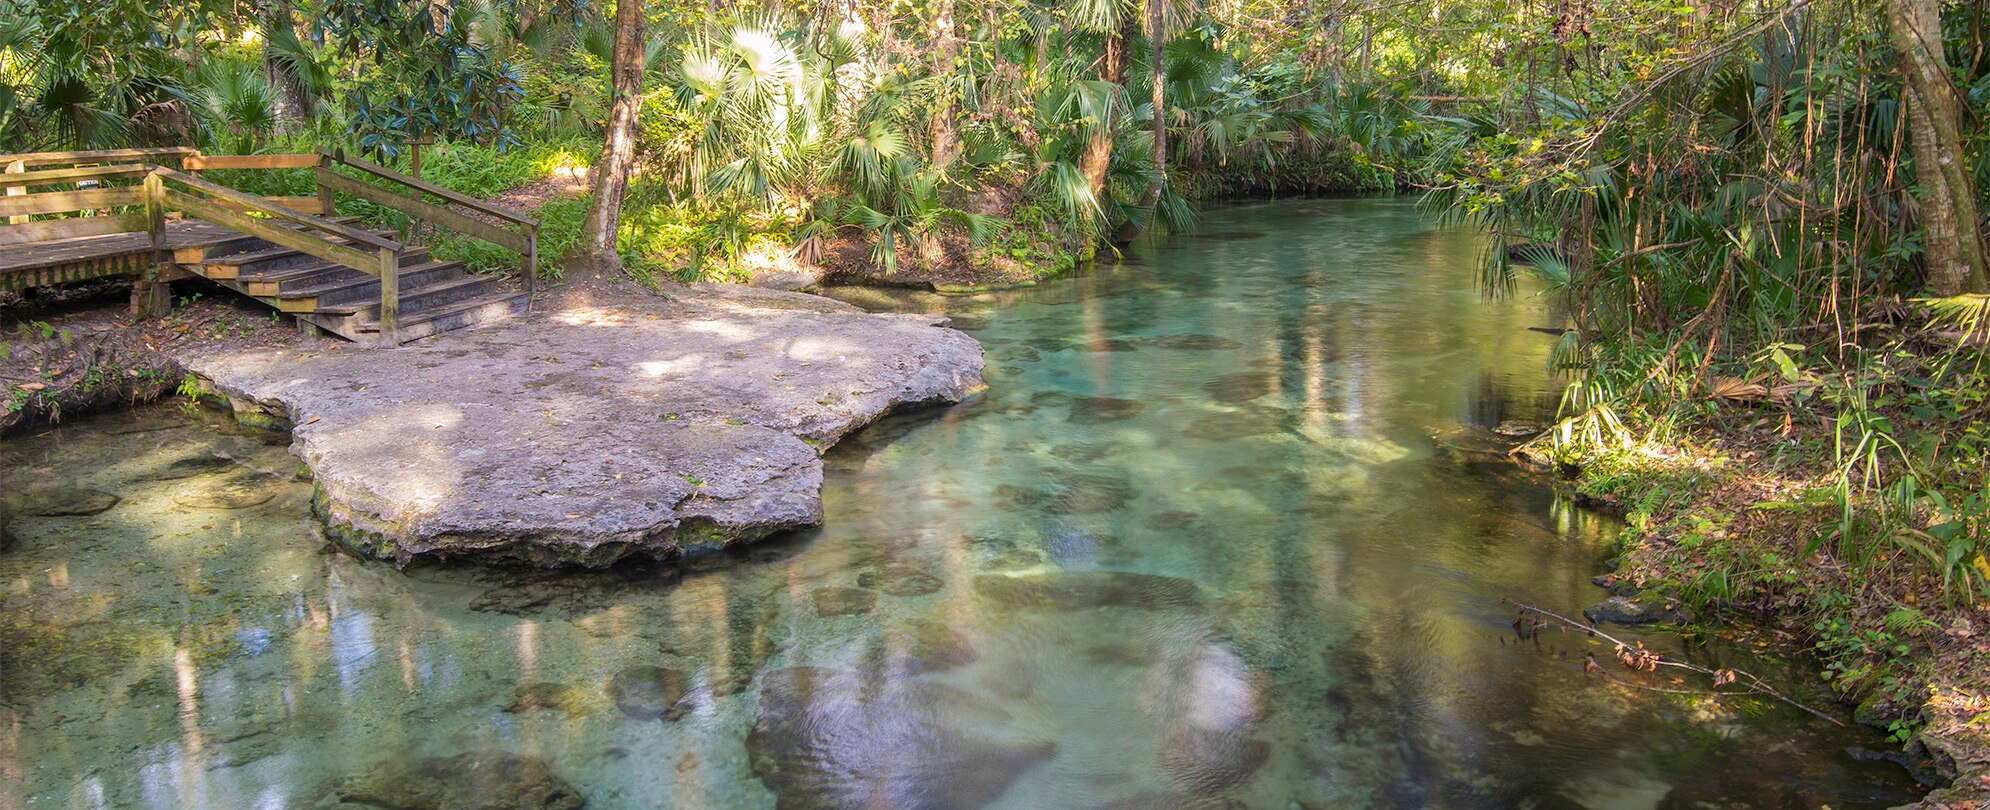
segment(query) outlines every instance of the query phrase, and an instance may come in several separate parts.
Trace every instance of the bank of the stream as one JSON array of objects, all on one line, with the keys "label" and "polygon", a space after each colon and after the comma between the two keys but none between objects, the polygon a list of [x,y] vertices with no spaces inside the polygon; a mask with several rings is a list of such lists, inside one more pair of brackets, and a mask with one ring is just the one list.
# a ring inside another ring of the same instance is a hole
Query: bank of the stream
[{"label": "bank of the stream", "polygon": [[[1990,807],[1990,599],[1958,597],[1907,543],[1863,562],[1832,535],[1842,513],[1829,496],[1846,470],[1831,463],[1834,432],[1827,426],[1752,415],[1742,420],[1697,420],[1670,440],[1619,451],[1583,454],[1565,469],[1578,470],[1568,485],[1573,496],[1624,516],[1627,526],[1613,555],[1611,585],[1647,604],[1686,605],[1704,626],[1767,637],[1810,650],[1818,662],[1813,676],[1827,682],[1859,722],[1884,731],[1902,759],[1941,787],[1916,806],[1944,810]],[[1633,430],[1650,430],[1650,423],[1632,423]]]},{"label": "bank of the stream", "polygon": [[178,357],[190,350],[263,350],[310,345],[335,346],[334,339],[304,337],[284,319],[257,303],[238,300],[232,293],[216,289],[200,290],[187,283],[167,318],[134,319],[125,303],[130,283],[115,279],[33,291],[32,297],[0,301],[0,407],[0,436],[97,412],[138,406],[175,393],[186,379]]}]

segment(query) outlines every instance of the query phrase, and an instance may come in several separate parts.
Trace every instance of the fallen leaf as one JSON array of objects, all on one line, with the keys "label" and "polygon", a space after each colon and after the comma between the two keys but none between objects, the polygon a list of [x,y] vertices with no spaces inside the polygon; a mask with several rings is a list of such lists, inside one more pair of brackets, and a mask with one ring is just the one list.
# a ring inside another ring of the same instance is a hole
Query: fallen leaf
[{"label": "fallen leaf", "polygon": [[1714,378],[1711,389],[1714,396],[1735,401],[1760,401],[1768,395],[1768,390],[1760,384],[1733,377],[1722,376]]}]

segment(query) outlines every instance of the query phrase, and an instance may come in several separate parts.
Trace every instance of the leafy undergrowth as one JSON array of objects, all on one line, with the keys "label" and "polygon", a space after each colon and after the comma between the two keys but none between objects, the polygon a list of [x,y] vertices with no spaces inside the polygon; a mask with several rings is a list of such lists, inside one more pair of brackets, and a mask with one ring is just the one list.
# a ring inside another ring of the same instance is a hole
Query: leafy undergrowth
[{"label": "leafy undergrowth", "polygon": [[[1578,429],[1544,451],[1573,471],[1578,497],[1615,508],[1626,516],[1617,577],[1679,598],[1705,616],[1745,619],[1808,641],[1822,662],[1819,674],[1856,708],[1858,720],[1887,729],[1894,741],[1931,757],[1938,769],[1959,776],[1955,789],[1931,796],[1926,806],[1977,807],[1990,800],[1990,563],[1983,554],[1984,511],[1979,438],[1984,432],[1985,369],[1973,352],[1907,338],[1841,364],[1807,363],[1801,346],[1785,345],[1759,356],[1763,370],[1732,366],[1733,377],[1701,373],[1710,365],[1686,358],[1698,395],[1632,404],[1623,396],[1596,396],[1591,402],[1617,401],[1618,410],[1590,407],[1565,425],[1611,422],[1617,441],[1581,441]],[[1638,372],[1644,380],[1669,380],[1662,362],[1647,362]]]}]

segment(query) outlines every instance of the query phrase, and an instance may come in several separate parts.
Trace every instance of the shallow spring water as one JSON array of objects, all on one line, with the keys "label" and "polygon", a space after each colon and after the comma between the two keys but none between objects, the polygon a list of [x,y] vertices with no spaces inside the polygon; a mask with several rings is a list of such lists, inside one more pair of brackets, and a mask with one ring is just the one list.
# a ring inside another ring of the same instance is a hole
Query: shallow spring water
[{"label": "shallow spring water", "polygon": [[[168,408],[87,419],[0,445],[6,492],[61,483],[120,497],[99,514],[15,518],[15,550],[0,554],[0,807],[425,806],[445,796],[540,806],[829,807],[1869,807],[1912,799],[1905,773],[1847,753],[1884,742],[1772,703],[1714,702],[1607,684],[1584,676],[1576,635],[1515,643],[1509,598],[1572,614],[1605,595],[1587,580],[1601,571],[1612,524],[1557,500],[1545,485],[1483,454],[1503,420],[1544,420],[1553,410],[1540,299],[1485,303],[1471,285],[1475,237],[1431,226],[1404,200],[1338,200],[1244,206],[1211,213],[1200,236],[1133,252],[1126,263],[1030,290],[956,299],[850,291],[868,306],[950,312],[989,349],[988,395],[950,410],[895,417],[851,438],[827,456],[826,527],[687,572],[635,568],[592,574],[388,567],[326,552],[285,448]],[[1805,686],[1802,674],[1736,648],[1629,630],[1650,645]],[[71,491],[65,512],[103,505]]]}]

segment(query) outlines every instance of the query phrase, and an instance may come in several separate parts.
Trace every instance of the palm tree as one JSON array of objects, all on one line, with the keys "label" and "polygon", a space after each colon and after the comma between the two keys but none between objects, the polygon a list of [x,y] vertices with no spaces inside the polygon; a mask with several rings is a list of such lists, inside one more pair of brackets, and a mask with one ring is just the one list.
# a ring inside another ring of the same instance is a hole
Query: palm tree
[{"label": "palm tree", "polygon": [[[1103,52],[1099,61],[1098,80],[1124,91],[1128,61],[1128,45],[1136,32],[1138,21],[1132,0],[1081,0],[1070,7],[1071,18],[1079,29],[1102,36]],[[1112,134],[1116,123],[1110,118],[1124,107],[1108,103],[1093,106],[1097,117],[1090,119],[1084,151],[1079,163],[1094,197],[1101,197],[1105,192],[1106,178],[1113,146]]]},{"label": "palm tree", "polygon": [[113,19],[76,19],[79,10],[60,3],[9,4],[0,20],[0,116],[0,149],[19,151],[124,145],[133,117],[148,106],[183,99],[184,67],[175,57],[180,51],[178,6],[145,7],[152,14],[122,14]]}]

